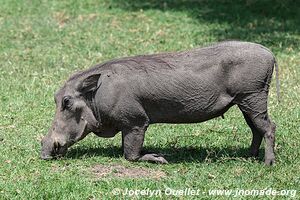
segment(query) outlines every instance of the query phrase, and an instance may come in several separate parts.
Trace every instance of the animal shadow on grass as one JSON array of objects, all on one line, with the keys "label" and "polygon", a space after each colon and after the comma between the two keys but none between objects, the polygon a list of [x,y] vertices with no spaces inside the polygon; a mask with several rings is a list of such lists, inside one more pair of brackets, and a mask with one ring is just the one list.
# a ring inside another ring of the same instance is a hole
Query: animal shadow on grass
[{"label": "animal shadow on grass", "polygon": [[[241,147],[228,146],[223,148],[213,147],[161,147],[144,147],[143,153],[157,153],[162,155],[166,158],[169,163],[202,162],[224,162],[230,160],[245,160],[249,158],[249,149]],[[67,159],[78,159],[97,156],[117,158],[121,158],[123,154],[121,147],[116,146],[106,147],[100,147],[96,148],[94,147],[90,148],[77,146],[77,147],[71,149],[66,156]],[[262,161],[264,157],[260,156],[258,160]],[[263,152],[263,149],[260,150]]]}]

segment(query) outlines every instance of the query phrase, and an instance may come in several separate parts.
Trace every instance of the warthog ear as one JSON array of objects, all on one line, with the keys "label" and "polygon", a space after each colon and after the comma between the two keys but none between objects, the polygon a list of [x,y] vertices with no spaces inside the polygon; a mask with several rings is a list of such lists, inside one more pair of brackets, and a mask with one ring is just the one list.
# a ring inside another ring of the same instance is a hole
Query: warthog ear
[{"label": "warthog ear", "polygon": [[101,75],[102,74],[94,74],[92,75],[91,75],[82,80],[78,85],[77,90],[82,93],[87,93],[96,91],[99,87],[100,86],[100,82],[98,85],[98,81]]}]

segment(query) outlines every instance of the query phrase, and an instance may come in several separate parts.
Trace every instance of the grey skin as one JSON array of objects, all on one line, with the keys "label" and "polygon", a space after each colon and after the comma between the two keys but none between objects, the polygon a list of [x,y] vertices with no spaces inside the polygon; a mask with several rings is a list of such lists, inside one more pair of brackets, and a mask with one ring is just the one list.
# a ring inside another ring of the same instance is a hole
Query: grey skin
[{"label": "grey skin", "polygon": [[268,49],[258,44],[245,42],[229,41],[215,44],[207,47],[179,52],[137,56],[118,59],[97,65],[90,69],[75,74],[68,79],[61,89],[55,94],[56,112],[53,122],[48,134],[42,140],[41,159],[49,159],[65,155],[68,147],[82,139],[91,132],[101,137],[114,137],[118,132],[122,132],[122,146],[125,158],[130,161],[147,161],[161,163],[167,163],[165,158],[157,154],[142,154],[142,148],[147,127],[151,124],[158,123],[197,123],[221,116],[233,105],[238,106],[252,131],[253,136],[250,151],[252,156],[258,156],[260,146],[263,138],[265,139],[265,164],[270,165],[275,162],[274,146],[275,138],[275,125],[268,116],[267,105],[268,93],[274,67],[278,72],[275,57]]}]

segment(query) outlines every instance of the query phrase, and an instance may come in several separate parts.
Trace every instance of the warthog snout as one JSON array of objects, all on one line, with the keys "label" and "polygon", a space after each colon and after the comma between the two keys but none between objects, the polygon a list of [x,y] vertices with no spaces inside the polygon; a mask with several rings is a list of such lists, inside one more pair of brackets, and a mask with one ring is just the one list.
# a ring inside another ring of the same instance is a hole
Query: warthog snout
[{"label": "warthog snout", "polygon": [[50,137],[45,136],[42,140],[41,143],[42,147],[41,154],[41,159],[48,160],[60,157],[65,155],[67,151],[68,147],[66,144],[63,144],[57,140]]}]

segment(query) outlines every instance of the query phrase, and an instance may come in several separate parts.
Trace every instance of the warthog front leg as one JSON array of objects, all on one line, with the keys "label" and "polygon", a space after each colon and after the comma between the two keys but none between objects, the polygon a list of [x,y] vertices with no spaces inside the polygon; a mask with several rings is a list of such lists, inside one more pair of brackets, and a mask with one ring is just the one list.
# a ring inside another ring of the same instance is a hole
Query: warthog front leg
[{"label": "warthog front leg", "polygon": [[122,131],[122,145],[124,153],[125,159],[129,160],[130,161],[145,161],[159,163],[164,164],[168,163],[166,159],[158,154],[152,153],[141,155],[145,132],[146,128],[135,127],[135,128],[127,130]]}]

